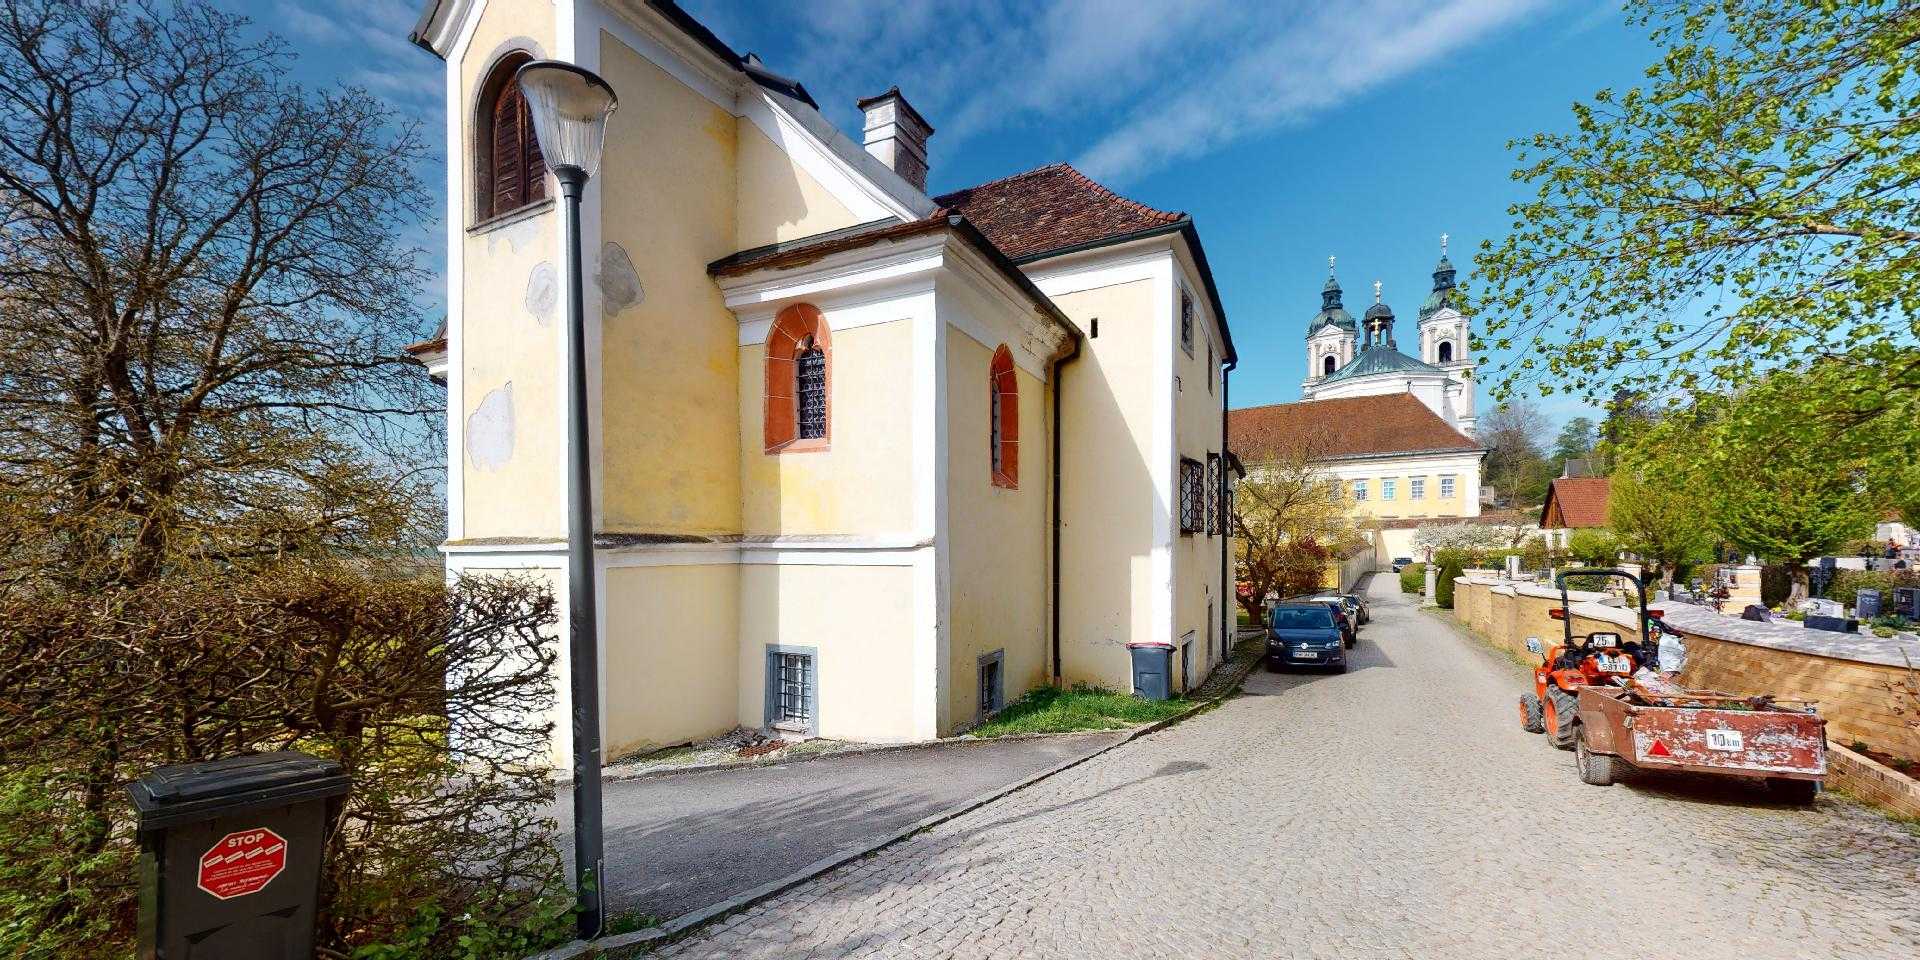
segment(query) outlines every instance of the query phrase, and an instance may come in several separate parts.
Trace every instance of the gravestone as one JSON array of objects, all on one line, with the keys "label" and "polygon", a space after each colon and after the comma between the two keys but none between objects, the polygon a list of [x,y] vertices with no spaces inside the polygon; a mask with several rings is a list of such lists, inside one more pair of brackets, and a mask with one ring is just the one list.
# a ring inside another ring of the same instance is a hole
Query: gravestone
[{"label": "gravestone", "polygon": [[1833,616],[1808,615],[1804,622],[1805,629],[1842,633],[1854,633],[1858,626],[1858,621],[1853,619]]},{"label": "gravestone", "polygon": [[1844,605],[1832,600],[1816,598],[1805,601],[1801,604],[1801,610],[1806,613],[1809,618],[1817,616],[1829,618],[1844,617],[1845,613]]},{"label": "gravestone", "polygon": [[1876,589],[1862,589],[1857,591],[1855,603],[1856,609],[1856,615],[1860,620],[1867,621],[1881,616],[1882,600],[1880,591]]}]

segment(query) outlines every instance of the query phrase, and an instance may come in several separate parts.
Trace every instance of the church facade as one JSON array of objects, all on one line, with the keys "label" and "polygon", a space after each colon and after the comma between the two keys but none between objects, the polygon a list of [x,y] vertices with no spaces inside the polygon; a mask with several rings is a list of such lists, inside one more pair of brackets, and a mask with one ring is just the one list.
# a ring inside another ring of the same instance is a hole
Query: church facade
[{"label": "church facade", "polygon": [[[557,58],[599,73],[619,95],[600,170],[586,186],[581,218],[603,738],[611,758],[748,728],[871,742],[922,740],[956,733],[1044,682],[1133,689],[1131,644],[1165,649],[1172,690],[1196,684],[1231,644],[1224,506],[1225,377],[1236,357],[1218,294],[1192,218],[1125,199],[1062,163],[939,195],[928,190],[930,124],[896,89],[862,100],[859,140],[830,124],[803,84],[735,51],[670,0],[429,0],[413,39],[446,62],[448,315],[443,333],[412,351],[447,386],[448,534],[442,549],[450,575],[521,573],[566,594],[566,303],[561,216],[511,74],[528,59]],[[559,757],[569,728],[565,683],[554,712]],[[567,671],[565,623],[553,638]]]},{"label": "church facade", "polygon": [[1485,450],[1476,440],[1475,390],[1469,322],[1457,307],[1456,270],[1443,250],[1415,322],[1416,356],[1400,351],[1394,313],[1374,283],[1374,300],[1357,323],[1344,304],[1344,292],[1330,267],[1319,310],[1308,323],[1306,333],[1307,373],[1300,402],[1232,410],[1229,431],[1233,450],[1253,475],[1287,451],[1305,450],[1333,484],[1333,488],[1371,528],[1377,562],[1383,565],[1401,557],[1421,558],[1411,545],[1414,531],[1424,523],[1470,522],[1480,516],[1480,488]]}]

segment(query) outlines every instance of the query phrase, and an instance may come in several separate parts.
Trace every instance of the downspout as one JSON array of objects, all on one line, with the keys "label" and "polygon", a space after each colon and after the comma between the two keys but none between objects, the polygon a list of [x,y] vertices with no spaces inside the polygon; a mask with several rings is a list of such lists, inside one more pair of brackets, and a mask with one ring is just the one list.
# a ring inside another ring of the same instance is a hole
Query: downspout
[{"label": "downspout", "polygon": [[1062,594],[1061,560],[1063,471],[1061,463],[1063,414],[1063,373],[1067,363],[1078,358],[1082,348],[1081,338],[1076,336],[1072,340],[1072,351],[1055,361],[1053,368],[1053,423],[1050,461],[1053,493],[1051,561],[1051,608],[1052,682],[1057,688],[1062,682],[1061,598]]},{"label": "downspout", "polygon": [[1218,489],[1216,493],[1222,514],[1221,573],[1222,596],[1221,601],[1223,660],[1231,654],[1235,638],[1234,631],[1229,625],[1237,623],[1237,585],[1230,577],[1231,516],[1226,514],[1230,471],[1226,465],[1229,445],[1230,374],[1237,366],[1237,357],[1226,361],[1222,366],[1221,377],[1222,412],[1221,417],[1221,466]]}]

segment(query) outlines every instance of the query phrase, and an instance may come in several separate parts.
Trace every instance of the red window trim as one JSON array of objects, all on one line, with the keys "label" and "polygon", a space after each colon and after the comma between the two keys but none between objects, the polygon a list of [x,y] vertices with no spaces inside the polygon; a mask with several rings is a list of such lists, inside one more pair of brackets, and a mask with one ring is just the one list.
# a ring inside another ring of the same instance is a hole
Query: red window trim
[{"label": "red window trim", "polygon": [[993,398],[997,396],[999,420],[996,431],[994,423],[989,425],[989,442],[998,444],[998,465],[992,467],[992,482],[995,487],[1018,489],[1019,445],[1019,400],[1018,379],[1010,349],[1002,343],[996,350],[991,361],[989,382],[990,418],[994,409]]},{"label": "red window trim", "polygon": [[[821,311],[810,303],[799,303],[784,308],[777,315],[766,339],[763,402],[763,449],[766,454],[811,452],[829,450],[833,424],[832,407],[833,355],[829,328]],[[826,403],[826,429],[822,438],[799,438],[798,382],[796,360],[802,346],[810,337],[825,355]]]}]

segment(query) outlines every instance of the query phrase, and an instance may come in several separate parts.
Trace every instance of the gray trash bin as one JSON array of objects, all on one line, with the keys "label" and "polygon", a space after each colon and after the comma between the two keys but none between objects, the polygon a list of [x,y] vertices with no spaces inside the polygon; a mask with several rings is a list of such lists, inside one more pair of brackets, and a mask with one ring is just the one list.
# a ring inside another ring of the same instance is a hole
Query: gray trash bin
[{"label": "gray trash bin", "polygon": [[158,768],[130,786],[140,840],[139,943],[142,960],[309,960],[313,957],[318,887],[329,808],[350,786],[338,763],[289,750]]},{"label": "gray trash bin", "polygon": [[1127,644],[1132,659],[1133,685],[1135,695],[1151,700],[1165,700],[1169,698],[1171,689],[1170,673],[1172,656],[1174,649],[1171,643],[1146,642]]},{"label": "gray trash bin", "polygon": [[1863,621],[1869,621],[1880,616],[1882,596],[1880,591],[1876,589],[1861,589],[1857,591],[1855,603],[1856,609],[1856,616]]}]

